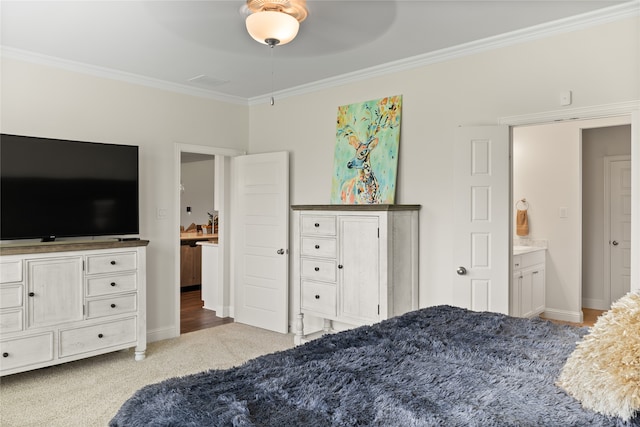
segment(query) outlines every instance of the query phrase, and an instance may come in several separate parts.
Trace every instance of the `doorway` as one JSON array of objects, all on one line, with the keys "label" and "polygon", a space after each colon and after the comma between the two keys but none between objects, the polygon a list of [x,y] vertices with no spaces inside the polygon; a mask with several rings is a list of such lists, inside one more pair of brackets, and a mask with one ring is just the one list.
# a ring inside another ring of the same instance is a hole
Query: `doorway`
[{"label": "doorway", "polygon": [[[583,307],[602,309],[608,309],[611,304],[594,304],[594,297],[604,301],[603,265],[604,259],[602,242],[604,230],[603,153],[615,153],[619,145],[629,150],[631,146],[631,118],[626,116],[602,119],[579,120],[528,126],[514,127],[512,142],[513,155],[512,196],[514,201],[526,198],[529,205],[528,211],[530,234],[524,238],[516,237],[515,227],[512,232],[516,245],[519,240],[528,240],[547,247],[546,287],[547,291],[545,316],[554,319],[581,323]],[[625,126],[627,131],[623,144],[610,144],[611,136],[600,135]]]},{"label": "doorway", "polygon": [[[200,205],[197,197],[183,202],[183,187],[186,193],[187,188],[182,186],[183,158],[191,159],[197,162],[207,159],[213,159],[214,165],[213,179],[205,173],[195,171],[192,179],[197,180],[211,181],[213,205],[211,210],[217,213],[219,225],[216,253],[217,268],[215,272],[215,280],[219,283],[228,283],[230,262],[228,238],[230,225],[228,220],[230,179],[228,170],[229,158],[243,153],[236,150],[178,143],[175,146],[174,164],[175,168],[174,180],[175,196],[174,205],[176,209],[172,227],[175,231],[174,258],[175,262],[174,323],[174,336],[179,336],[181,332],[181,307],[182,303],[181,280],[181,247],[180,226],[195,224],[197,235],[197,225],[208,224],[209,202]],[[227,293],[220,295],[214,295],[215,301],[215,307],[204,307],[216,312],[215,318],[211,319],[210,313],[200,312],[200,318],[204,316],[205,320],[199,319],[190,321],[202,326],[207,327],[230,321],[229,304]],[[207,293],[208,289],[201,288],[195,306],[203,299],[202,292]],[[185,299],[185,304],[194,305],[192,294],[190,298]],[[210,183],[205,184],[200,191],[205,192]],[[190,316],[194,313],[185,313],[183,317]],[[193,330],[193,325],[186,329]]]},{"label": "doorway", "polygon": [[203,290],[204,283],[203,278],[203,253],[209,255],[203,244],[217,243],[217,231],[214,224],[218,222],[218,213],[214,210],[215,156],[188,152],[181,152],[180,191],[180,330],[181,334],[226,323],[232,320],[218,317],[216,312],[205,305]]}]

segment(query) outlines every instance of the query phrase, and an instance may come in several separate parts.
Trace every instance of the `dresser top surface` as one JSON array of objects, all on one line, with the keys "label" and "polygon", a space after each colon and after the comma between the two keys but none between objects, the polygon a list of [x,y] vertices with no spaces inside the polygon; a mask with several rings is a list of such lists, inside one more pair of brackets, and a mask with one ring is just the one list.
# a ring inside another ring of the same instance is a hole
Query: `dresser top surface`
[{"label": "dresser top surface", "polygon": [[328,205],[291,205],[291,210],[306,210],[329,211],[396,211],[417,210],[421,209],[421,205],[411,205],[389,204],[343,205],[330,204]]},{"label": "dresser top surface", "polygon": [[101,249],[124,248],[146,246],[149,244],[149,240],[128,240],[122,241],[115,239],[107,240],[72,241],[50,242],[9,243],[0,245],[0,255],[15,255],[60,252],[79,251]]}]

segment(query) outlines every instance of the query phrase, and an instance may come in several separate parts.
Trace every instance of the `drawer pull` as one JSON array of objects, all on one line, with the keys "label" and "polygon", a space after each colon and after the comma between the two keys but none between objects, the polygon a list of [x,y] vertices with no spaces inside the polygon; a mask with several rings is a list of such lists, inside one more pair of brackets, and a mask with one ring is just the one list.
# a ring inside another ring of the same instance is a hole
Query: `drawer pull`
[{"label": "drawer pull", "polygon": [[319,245],[315,245],[315,249],[320,249],[320,246]]},{"label": "drawer pull", "polygon": [[343,265],[339,264],[341,265],[338,265],[339,270],[340,269],[343,269]]},{"label": "drawer pull", "polygon": [[320,295],[317,295],[316,293],[315,298],[316,299],[320,299]]},{"label": "drawer pull", "polygon": [[314,268],[317,273],[319,271],[319,267],[316,267]]},{"label": "drawer pull", "polygon": [[102,338],[105,336],[101,333],[99,333],[98,336],[98,338]]},{"label": "drawer pull", "polygon": [[113,260],[109,263],[112,265],[116,265],[116,261],[114,260]]},{"label": "drawer pull", "polygon": [[29,292],[28,295],[30,297],[34,297],[35,295],[35,293],[33,292]]},{"label": "drawer pull", "polygon": [[317,229],[320,225],[319,223],[315,223],[314,225]]},{"label": "drawer pull", "polygon": [[5,352],[3,352],[2,356],[5,358],[9,357],[9,353]]},{"label": "drawer pull", "polygon": [[109,306],[111,306],[111,308],[115,308],[116,306],[117,305],[113,303]]},{"label": "drawer pull", "polygon": [[109,284],[113,287],[117,286],[116,285],[116,282],[112,282]]},{"label": "drawer pull", "polygon": [[520,265],[517,263],[516,262],[515,267],[518,267]]}]

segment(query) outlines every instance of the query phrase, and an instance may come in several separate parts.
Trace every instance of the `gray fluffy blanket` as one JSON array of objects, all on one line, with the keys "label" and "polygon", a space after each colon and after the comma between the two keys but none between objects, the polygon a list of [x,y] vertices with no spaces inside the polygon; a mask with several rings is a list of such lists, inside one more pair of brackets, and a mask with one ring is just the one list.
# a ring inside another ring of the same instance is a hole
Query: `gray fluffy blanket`
[{"label": "gray fluffy blanket", "polygon": [[121,408],[112,420],[109,426],[484,426],[640,426],[638,416],[627,423],[588,411],[554,384],[563,364],[587,329],[559,325],[538,319],[521,319],[494,313],[479,313],[449,306],[438,306],[415,311],[377,324],[327,336],[289,350],[259,357],[233,369],[204,372],[147,386],[135,393]]}]

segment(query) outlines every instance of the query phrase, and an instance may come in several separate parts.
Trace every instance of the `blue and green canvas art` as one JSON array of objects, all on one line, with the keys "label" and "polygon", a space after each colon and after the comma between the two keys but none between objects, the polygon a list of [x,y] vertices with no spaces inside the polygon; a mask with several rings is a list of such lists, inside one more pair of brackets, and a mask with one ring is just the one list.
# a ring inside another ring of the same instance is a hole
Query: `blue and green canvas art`
[{"label": "blue and green canvas art", "polygon": [[338,107],[335,151],[331,198],[331,204],[394,204],[398,157],[402,101],[402,94],[374,100]]}]

